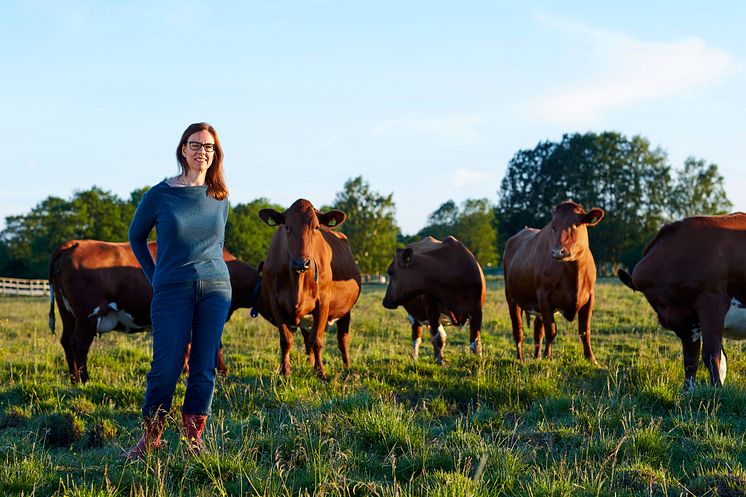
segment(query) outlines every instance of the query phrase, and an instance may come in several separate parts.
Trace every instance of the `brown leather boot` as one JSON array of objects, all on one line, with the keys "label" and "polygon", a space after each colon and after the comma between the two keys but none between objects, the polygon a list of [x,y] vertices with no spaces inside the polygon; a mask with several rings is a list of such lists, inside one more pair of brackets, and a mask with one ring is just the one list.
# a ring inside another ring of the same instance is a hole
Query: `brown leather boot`
[{"label": "brown leather boot", "polygon": [[162,446],[161,436],[165,428],[165,418],[157,416],[145,417],[143,420],[143,435],[136,444],[128,450],[121,453],[120,456],[125,459],[130,460],[138,459],[144,457],[149,450],[158,449]]},{"label": "brown leather boot", "polygon": [[185,414],[182,413],[182,417],[184,433],[186,439],[187,449],[192,455],[198,455],[205,449],[205,444],[202,438],[202,434],[204,430],[207,418],[207,415]]}]

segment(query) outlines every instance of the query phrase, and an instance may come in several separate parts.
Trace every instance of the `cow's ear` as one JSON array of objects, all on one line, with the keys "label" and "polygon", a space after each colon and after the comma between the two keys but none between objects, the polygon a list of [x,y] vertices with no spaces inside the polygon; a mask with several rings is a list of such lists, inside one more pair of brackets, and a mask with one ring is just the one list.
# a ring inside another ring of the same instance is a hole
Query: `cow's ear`
[{"label": "cow's ear", "polygon": [[346,214],[339,210],[331,210],[325,213],[321,213],[317,216],[320,224],[324,225],[331,228],[336,227],[340,225],[344,222],[346,218]]},{"label": "cow's ear", "polygon": [[587,225],[591,227],[597,225],[603,218],[605,214],[603,210],[597,207],[592,209],[584,215],[584,221]]},{"label": "cow's ear", "polygon": [[413,249],[408,247],[403,250],[401,254],[402,260],[404,263],[406,265],[410,264],[412,260],[413,256]]},{"label": "cow's ear", "polygon": [[284,214],[280,213],[273,209],[266,208],[260,210],[258,214],[261,219],[269,226],[276,226],[280,224],[284,224],[285,222]]}]

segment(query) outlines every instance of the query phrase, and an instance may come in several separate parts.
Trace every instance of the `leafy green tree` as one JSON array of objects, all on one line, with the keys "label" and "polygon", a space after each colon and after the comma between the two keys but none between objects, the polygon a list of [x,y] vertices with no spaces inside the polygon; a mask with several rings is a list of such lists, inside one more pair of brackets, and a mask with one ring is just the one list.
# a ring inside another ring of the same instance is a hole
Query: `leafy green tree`
[{"label": "leafy green tree", "polygon": [[283,207],[271,203],[267,198],[260,198],[245,204],[238,204],[231,209],[226,226],[225,245],[236,257],[256,267],[260,261],[264,260],[274,231],[267,226],[258,216],[258,210],[265,208],[272,208],[279,211],[284,211]]},{"label": "leafy green tree", "polygon": [[672,193],[669,205],[671,218],[675,220],[696,215],[712,215],[728,213],[732,208],[732,204],[727,197],[724,188],[724,179],[719,173],[717,165],[713,164],[708,164],[703,160],[690,157],[685,160],[683,169],[678,171],[675,182],[672,189]]},{"label": "leafy green tree", "polygon": [[76,225],[76,238],[83,238],[110,241],[127,241],[128,235],[128,229],[136,208],[130,202],[126,202],[112,193],[93,186],[91,189],[75,193],[71,202],[72,220]]},{"label": "leafy green tree", "polygon": [[461,212],[455,226],[455,236],[469,248],[484,268],[498,264],[497,239],[497,230],[495,225],[494,208],[486,198],[480,199],[468,199],[463,202]]},{"label": "leafy green tree", "polygon": [[362,177],[350,178],[344,185],[342,191],[338,192],[333,203],[333,208],[344,211],[347,216],[346,221],[340,226],[339,230],[347,235],[352,251],[360,270],[364,274],[373,274],[385,272],[393,256],[397,243],[397,236],[399,229],[395,221],[395,205],[393,201],[393,194],[384,195],[371,191],[369,185]]}]

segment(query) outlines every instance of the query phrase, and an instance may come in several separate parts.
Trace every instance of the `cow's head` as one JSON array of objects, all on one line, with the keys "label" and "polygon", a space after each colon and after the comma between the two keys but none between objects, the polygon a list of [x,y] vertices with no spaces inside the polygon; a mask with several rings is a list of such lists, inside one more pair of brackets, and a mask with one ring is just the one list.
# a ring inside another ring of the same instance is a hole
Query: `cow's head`
[{"label": "cow's head", "polygon": [[408,247],[406,248],[397,248],[393,261],[387,269],[389,280],[385,296],[382,303],[385,308],[390,309],[395,309],[417,296],[417,284],[416,279],[418,275],[418,269],[417,258],[412,248]]},{"label": "cow's head", "polygon": [[341,225],[346,217],[343,211],[333,210],[323,213],[315,209],[309,200],[299,199],[292,204],[290,208],[281,213],[273,209],[263,209],[259,211],[259,216],[268,226],[280,226],[285,238],[290,262],[290,268],[298,274],[303,273],[311,267],[314,246],[313,239],[320,235],[320,226],[333,227]]},{"label": "cow's head", "polygon": [[587,227],[597,225],[604,216],[604,211],[599,208],[594,208],[587,212],[578,203],[567,201],[555,206],[553,213],[553,217],[549,225],[551,233],[551,256],[557,261],[571,261],[577,259],[588,247],[588,240]]}]

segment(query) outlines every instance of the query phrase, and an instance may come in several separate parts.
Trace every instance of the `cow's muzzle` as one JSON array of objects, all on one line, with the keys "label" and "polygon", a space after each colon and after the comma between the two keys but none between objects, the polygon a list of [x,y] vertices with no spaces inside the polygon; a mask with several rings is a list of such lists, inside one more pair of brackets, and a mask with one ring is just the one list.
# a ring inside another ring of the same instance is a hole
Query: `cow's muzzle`
[{"label": "cow's muzzle", "polygon": [[553,259],[560,260],[566,259],[570,256],[569,255],[568,251],[563,248],[559,248],[561,249],[552,249],[551,251]]},{"label": "cow's muzzle", "polygon": [[295,258],[292,258],[291,265],[292,270],[299,274],[307,271],[310,267],[310,258],[303,260]]}]

